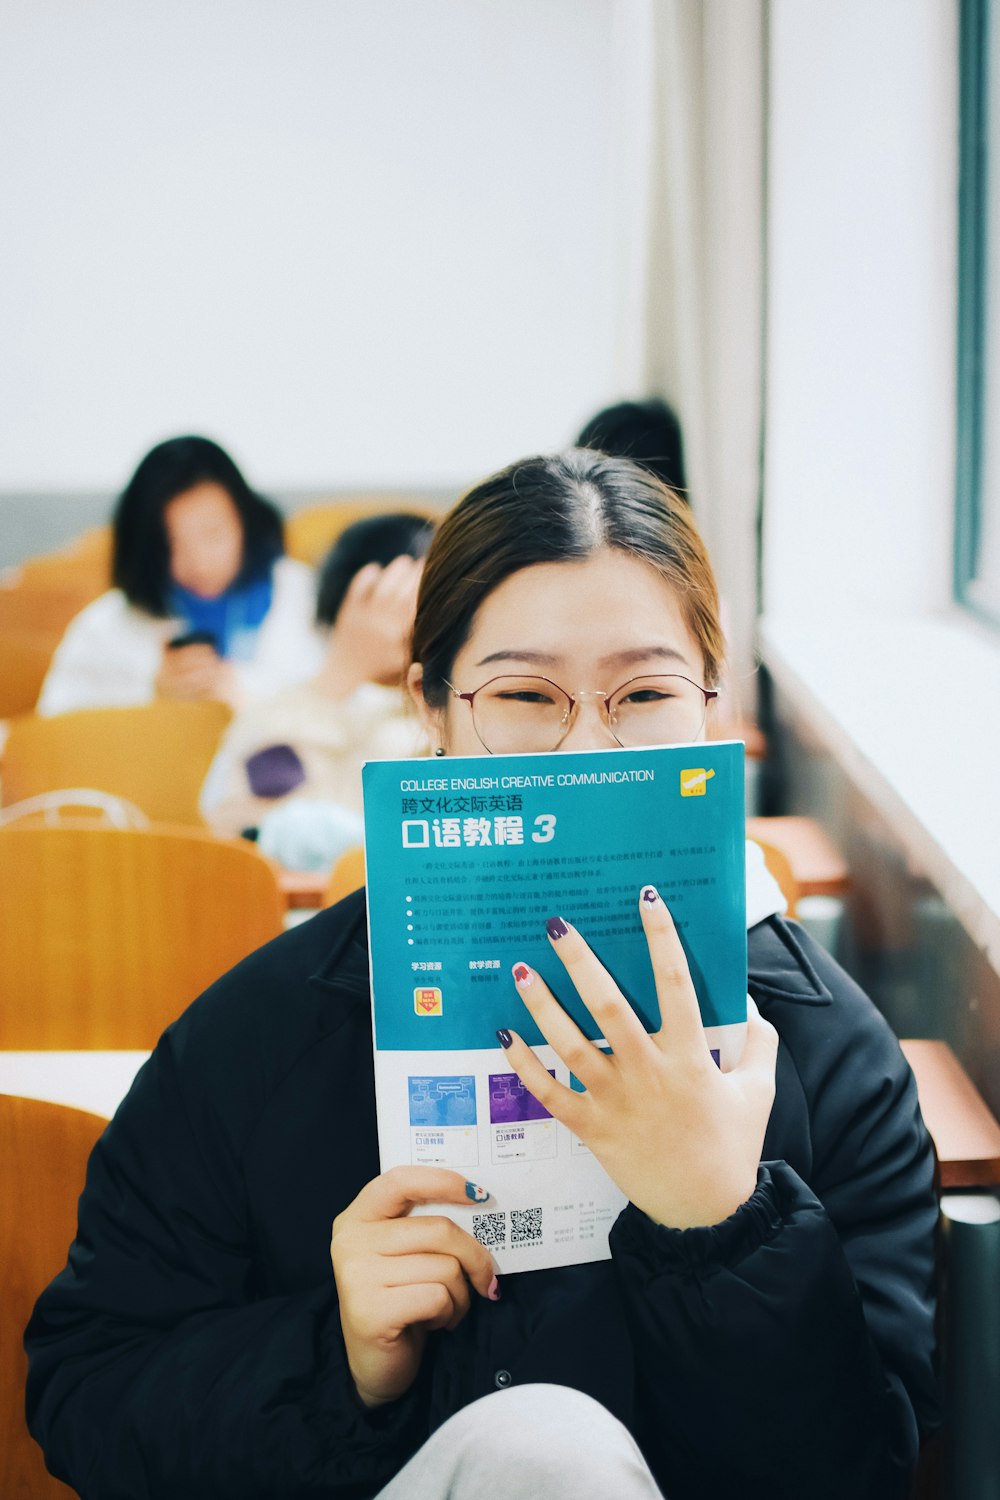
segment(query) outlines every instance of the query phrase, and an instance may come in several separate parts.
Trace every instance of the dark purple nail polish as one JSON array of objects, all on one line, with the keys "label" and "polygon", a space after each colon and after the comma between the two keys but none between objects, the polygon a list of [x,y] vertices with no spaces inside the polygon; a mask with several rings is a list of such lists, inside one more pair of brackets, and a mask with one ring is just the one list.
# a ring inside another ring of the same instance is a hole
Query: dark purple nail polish
[{"label": "dark purple nail polish", "polygon": [[641,898],[645,904],[650,906],[657,903],[659,896],[655,887],[651,885],[647,885],[642,889]]},{"label": "dark purple nail polish", "polygon": [[546,921],[546,929],[548,936],[554,940],[557,940],[566,935],[570,929],[564,920],[560,917],[552,917]]},{"label": "dark purple nail polish", "polygon": [[501,1293],[497,1277],[494,1276],[488,1289],[487,1295],[490,1300],[495,1302],[500,1300]]},{"label": "dark purple nail polish", "polygon": [[496,1030],[496,1036],[502,1048],[507,1049],[512,1045],[513,1038],[508,1029],[501,1028]]}]

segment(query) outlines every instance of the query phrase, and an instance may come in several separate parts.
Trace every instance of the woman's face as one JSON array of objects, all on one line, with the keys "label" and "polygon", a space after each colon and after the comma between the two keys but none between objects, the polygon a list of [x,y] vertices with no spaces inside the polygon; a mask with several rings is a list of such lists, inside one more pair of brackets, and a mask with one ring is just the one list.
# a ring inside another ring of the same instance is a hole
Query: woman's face
[{"label": "woman's face", "polygon": [[[681,674],[699,685],[704,682],[701,651],[684,621],[674,589],[647,563],[617,550],[605,548],[584,561],[532,565],[508,577],[480,604],[467,640],[455,658],[450,682],[460,692],[471,692],[497,675],[534,675],[550,679],[575,698],[581,691],[611,693],[629,679],[650,674]],[[433,743],[452,755],[484,755],[487,751],[474,729],[470,704],[450,697],[442,710],[426,706],[421,693],[422,668],[413,665],[409,682]],[[595,700],[583,701],[568,733],[557,746],[560,752],[619,748]]]},{"label": "woman's face", "polygon": [[244,540],[243,530],[238,510],[228,491],[218,483],[202,482],[174,497],[164,508],[164,521],[170,556],[170,574],[175,583],[202,598],[210,599],[218,597],[234,583],[242,568]]}]

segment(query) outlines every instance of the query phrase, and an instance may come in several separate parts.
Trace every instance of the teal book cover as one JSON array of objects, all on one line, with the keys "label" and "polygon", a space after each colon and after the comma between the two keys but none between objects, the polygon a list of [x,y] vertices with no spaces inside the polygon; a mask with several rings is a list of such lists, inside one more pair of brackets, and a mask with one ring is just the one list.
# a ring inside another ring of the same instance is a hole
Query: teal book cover
[{"label": "teal book cover", "polygon": [[370,762],[363,771],[368,905],[378,1126],[382,1169],[401,1164],[446,1165],[486,1183],[493,1197],[487,1209],[473,1213],[472,1231],[492,1249],[499,1271],[533,1269],[605,1257],[608,1231],[625,1201],[589,1152],[524,1090],[496,1042],[497,1028],[516,1029],[560,1082],[580,1087],[534,1026],[510,976],[513,964],[522,960],[536,969],[588,1037],[603,1040],[546,938],[545,919],[558,915],[574,923],[650,1030],[659,1024],[651,966],[639,912],[640,889],[653,883],[671,911],[686,951],[706,1030],[706,1044],[723,1069],[739,1060],[746,1022],[746,942],[744,756],[740,742],[709,743],[619,751]]}]

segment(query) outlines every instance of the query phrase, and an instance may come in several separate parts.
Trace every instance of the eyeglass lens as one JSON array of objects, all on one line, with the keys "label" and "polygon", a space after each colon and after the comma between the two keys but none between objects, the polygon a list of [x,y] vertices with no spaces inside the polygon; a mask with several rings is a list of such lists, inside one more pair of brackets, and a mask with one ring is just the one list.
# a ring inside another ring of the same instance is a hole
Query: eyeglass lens
[{"label": "eyeglass lens", "polygon": [[[555,749],[570,729],[571,699],[562,689],[542,678],[502,676],[484,685],[475,693],[472,706],[475,731],[485,747],[495,754],[545,752]],[[679,675],[658,675],[632,679],[599,704],[614,737],[625,747],[682,742],[696,737],[705,721],[706,703],[702,689]]]}]

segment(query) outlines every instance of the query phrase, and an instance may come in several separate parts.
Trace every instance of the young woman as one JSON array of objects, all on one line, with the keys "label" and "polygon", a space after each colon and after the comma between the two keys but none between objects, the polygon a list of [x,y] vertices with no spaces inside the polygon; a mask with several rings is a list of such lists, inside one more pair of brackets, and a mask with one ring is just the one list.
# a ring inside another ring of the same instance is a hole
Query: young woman
[{"label": "young woman", "polygon": [[[214,986],[166,1033],[94,1152],[68,1266],[41,1297],[27,1335],[29,1421],[54,1471],[92,1500],[158,1497],[506,1497],[818,1497],[878,1500],[906,1495],[921,1433],[936,1420],[932,1365],[933,1165],[911,1075],[886,1024],[834,962],[778,914],[774,889],[753,863],[748,868],[749,1029],[742,1063],[723,1075],[708,1057],[684,956],[662,900],[641,902],[663,1028],[646,1036],[566,911],[547,924],[555,950],[614,1048],[598,1056],[540,983],[510,985],[510,1023],[498,1035],[498,1054],[591,1149],[631,1200],[612,1231],[610,1261],[496,1279],[486,1249],[448,1217],[409,1217],[415,1203],[466,1204],[481,1194],[454,1172],[422,1166],[380,1173],[375,1132],[365,912],[362,892],[266,947]],[[426,563],[415,622],[412,687],[438,752],[488,754],[498,748],[498,700],[509,744],[524,706],[562,700],[565,713],[546,717],[547,748],[614,751],[633,736],[632,700],[677,702],[677,738],[698,738],[723,656],[712,571],[685,505],[631,462],[579,451],[521,462],[471,491],[442,524]],[[572,1096],[547,1076],[517,1034],[525,1007],[587,1089]]]},{"label": "young woman", "polygon": [[162,442],[145,456],[117,503],[114,519],[112,579],[115,587],[86,607],[70,624],[45,679],[36,711],[51,715],[78,708],[137,705],[158,697],[223,700],[236,706],[311,676],[322,658],[322,645],[313,627],[314,576],[307,566],[284,557],[282,519],[274,506],[250,489],[230,455],[209,439],[189,435]]},{"label": "young woman", "polygon": [[[358,815],[358,834],[350,842],[360,843],[361,767],[367,758],[390,759],[420,754],[424,744],[421,728],[401,690],[406,669],[422,560],[434,531],[428,518],[404,512],[370,516],[347,527],[334,544],[320,569],[316,603],[316,624],[326,638],[324,663],[313,678],[253,704],[235,716],[225,734],[201,795],[202,811],[214,831],[232,837],[267,820],[273,835],[276,812],[294,802],[334,804]],[[277,848],[271,850],[284,864],[290,863]]]}]

